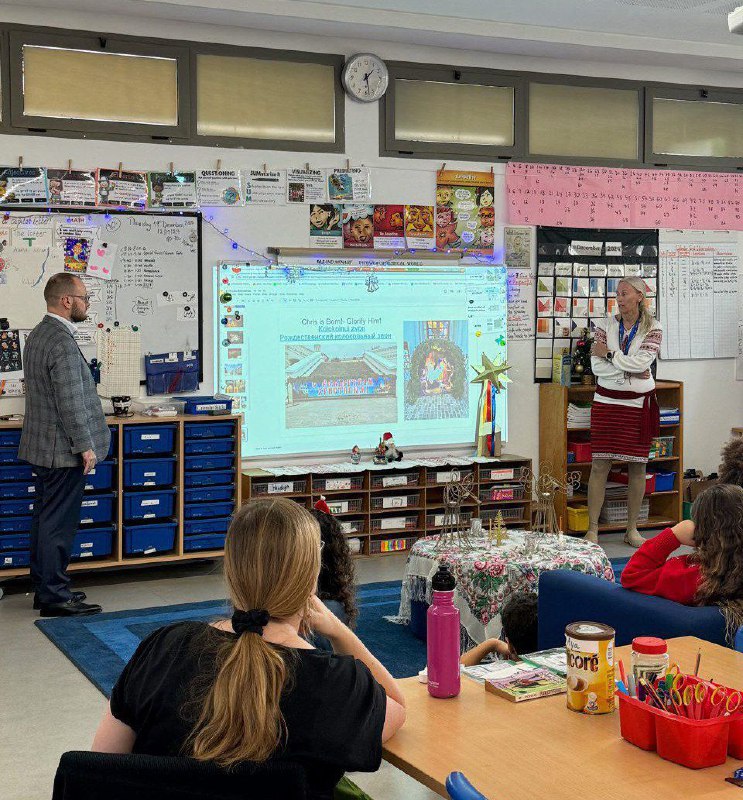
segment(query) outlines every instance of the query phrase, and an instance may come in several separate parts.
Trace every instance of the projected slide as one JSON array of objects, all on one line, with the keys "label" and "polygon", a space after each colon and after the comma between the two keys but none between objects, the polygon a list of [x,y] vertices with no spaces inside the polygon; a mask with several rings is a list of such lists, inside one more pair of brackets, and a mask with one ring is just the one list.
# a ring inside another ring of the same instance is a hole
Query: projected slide
[{"label": "projected slide", "polygon": [[[499,267],[426,266],[373,268],[353,264],[340,266],[252,267],[225,264],[215,269],[215,339],[218,343],[214,382],[220,391],[233,396],[233,409],[244,414],[243,452],[246,457],[348,451],[357,444],[366,452],[373,450],[384,432],[391,431],[399,448],[474,442],[479,386],[469,384],[483,352],[495,359],[506,357],[506,269]],[[506,435],[506,397],[498,405],[498,424]]]}]

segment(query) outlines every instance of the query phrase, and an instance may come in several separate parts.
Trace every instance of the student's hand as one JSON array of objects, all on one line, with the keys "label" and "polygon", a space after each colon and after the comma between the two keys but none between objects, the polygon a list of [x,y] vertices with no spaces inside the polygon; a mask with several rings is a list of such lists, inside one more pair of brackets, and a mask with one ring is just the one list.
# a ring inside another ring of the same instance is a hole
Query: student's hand
[{"label": "student's hand", "polygon": [[591,355],[596,357],[603,358],[607,356],[608,350],[606,344],[600,343],[595,341],[592,346],[591,351]]},{"label": "student's hand", "polygon": [[86,475],[95,467],[97,460],[95,453],[92,449],[81,453],[84,469],[84,475]]},{"label": "student's hand", "polygon": [[691,547],[695,547],[694,537],[695,527],[693,521],[689,520],[684,520],[672,528],[674,534],[681,545],[686,545]]},{"label": "student's hand", "polygon": [[311,610],[309,618],[307,621],[312,631],[329,639],[337,635],[344,626],[342,622],[337,618],[315,594],[311,599]]},{"label": "student's hand", "polygon": [[500,658],[511,659],[514,655],[508,642],[503,641],[499,639],[492,639],[492,648],[491,652],[495,652]]}]

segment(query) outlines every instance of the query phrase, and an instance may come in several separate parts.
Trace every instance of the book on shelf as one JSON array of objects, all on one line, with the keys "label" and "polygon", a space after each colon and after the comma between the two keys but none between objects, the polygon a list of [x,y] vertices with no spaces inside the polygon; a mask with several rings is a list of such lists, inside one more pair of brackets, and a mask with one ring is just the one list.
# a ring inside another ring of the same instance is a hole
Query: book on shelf
[{"label": "book on shelf", "polygon": [[512,702],[520,702],[563,693],[567,692],[566,679],[545,668],[535,668],[528,671],[522,671],[509,677],[498,679],[489,679],[485,681],[485,689]]},{"label": "book on shelf", "polygon": [[521,657],[523,662],[534,667],[538,667],[545,668],[563,677],[567,676],[567,656],[565,647],[558,647],[547,650],[540,651],[525,655]]}]

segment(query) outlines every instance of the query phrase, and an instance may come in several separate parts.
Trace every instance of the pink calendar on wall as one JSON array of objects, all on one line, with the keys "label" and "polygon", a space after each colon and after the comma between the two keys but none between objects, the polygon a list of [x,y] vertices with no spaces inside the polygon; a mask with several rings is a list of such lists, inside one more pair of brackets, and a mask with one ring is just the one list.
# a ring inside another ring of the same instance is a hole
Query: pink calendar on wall
[{"label": "pink calendar on wall", "polygon": [[728,173],[633,169],[523,163],[509,163],[507,169],[508,220],[512,224],[599,228],[667,228],[689,230],[743,230],[743,175]]}]

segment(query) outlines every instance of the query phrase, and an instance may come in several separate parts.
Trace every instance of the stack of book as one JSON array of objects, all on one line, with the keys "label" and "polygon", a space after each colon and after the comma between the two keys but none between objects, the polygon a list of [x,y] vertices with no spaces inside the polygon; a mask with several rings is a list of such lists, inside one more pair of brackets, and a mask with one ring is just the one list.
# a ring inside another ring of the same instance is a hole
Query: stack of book
[{"label": "stack of book", "polygon": [[680,412],[679,408],[660,408],[660,424],[676,424],[680,422]]},{"label": "stack of book", "polygon": [[590,428],[590,423],[591,403],[574,403],[572,402],[568,404],[567,421],[567,429],[586,428]]}]

